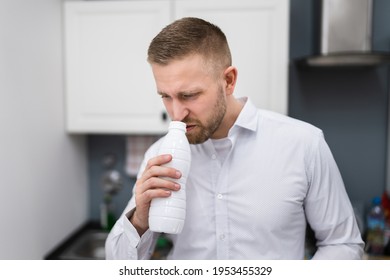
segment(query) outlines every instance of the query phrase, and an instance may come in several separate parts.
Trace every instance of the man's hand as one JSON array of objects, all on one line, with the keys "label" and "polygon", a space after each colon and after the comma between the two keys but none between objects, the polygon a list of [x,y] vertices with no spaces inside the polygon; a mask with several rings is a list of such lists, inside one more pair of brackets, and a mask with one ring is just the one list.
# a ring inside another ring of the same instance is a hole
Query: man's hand
[{"label": "man's hand", "polygon": [[149,228],[148,219],[150,205],[153,198],[162,197],[169,197],[172,191],[177,191],[180,189],[180,185],[174,182],[167,180],[167,178],[177,179],[181,177],[181,173],[177,169],[161,166],[173,160],[171,155],[160,155],[149,160],[145,169],[141,177],[136,182],[135,196],[136,210],[130,218],[130,221],[137,230],[140,236]]}]

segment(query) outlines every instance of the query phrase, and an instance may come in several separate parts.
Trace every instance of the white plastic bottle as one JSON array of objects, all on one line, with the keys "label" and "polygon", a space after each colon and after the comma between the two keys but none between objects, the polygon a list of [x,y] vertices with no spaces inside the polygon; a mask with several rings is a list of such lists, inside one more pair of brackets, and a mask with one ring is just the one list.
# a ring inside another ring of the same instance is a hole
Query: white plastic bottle
[{"label": "white plastic bottle", "polygon": [[189,143],[185,134],[186,130],[186,124],[178,121],[172,121],[169,126],[169,130],[163,141],[159,150],[159,154],[172,154],[172,161],[164,165],[166,166],[173,167],[181,172],[182,176],[178,179],[167,178],[168,180],[177,182],[182,187],[177,191],[172,191],[171,196],[164,198],[153,198],[149,212],[149,227],[151,231],[164,233],[177,234],[181,232],[183,228],[186,214],[186,184],[191,162],[191,155]]}]

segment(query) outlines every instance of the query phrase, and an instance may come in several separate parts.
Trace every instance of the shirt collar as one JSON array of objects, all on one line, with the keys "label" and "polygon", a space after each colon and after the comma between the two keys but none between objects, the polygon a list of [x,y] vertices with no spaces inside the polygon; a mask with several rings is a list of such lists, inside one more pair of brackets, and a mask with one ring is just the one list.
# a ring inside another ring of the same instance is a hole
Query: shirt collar
[{"label": "shirt collar", "polygon": [[257,109],[250,99],[247,97],[246,97],[239,98],[239,101],[245,103],[235,123],[231,129],[231,130],[235,127],[241,127],[252,131],[256,131],[257,129],[257,124],[258,120],[257,115]]}]

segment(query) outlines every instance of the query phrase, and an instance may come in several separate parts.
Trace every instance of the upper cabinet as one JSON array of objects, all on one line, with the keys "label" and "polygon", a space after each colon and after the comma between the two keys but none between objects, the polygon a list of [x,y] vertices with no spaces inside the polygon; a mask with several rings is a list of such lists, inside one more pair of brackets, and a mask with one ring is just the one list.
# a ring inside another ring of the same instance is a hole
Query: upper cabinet
[{"label": "upper cabinet", "polygon": [[235,91],[235,96],[249,96],[254,103],[260,108],[267,109],[287,114],[287,94],[288,60],[289,42],[288,38],[289,22],[289,0],[239,0],[219,1],[199,0],[189,1],[176,1],[175,10],[176,17],[193,16],[202,18],[218,25],[223,31],[227,37],[232,54],[233,63],[238,69],[238,79]]},{"label": "upper cabinet", "polygon": [[84,133],[154,133],[166,131],[167,121],[163,119],[164,107],[157,96],[152,74],[150,67],[146,60],[147,49],[150,41],[160,30],[164,26],[170,22],[170,10],[169,1],[83,1],[81,2],[65,2],[65,61],[66,72],[65,79],[66,83],[67,117],[67,127],[69,132]]},{"label": "upper cabinet", "polygon": [[194,16],[206,19],[218,25],[225,33],[230,45],[234,64],[238,69],[238,78],[235,96],[249,96],[258,107],[287,114],[288,40],[289,0],[213,0],[166,0],[130,1],[77,1],[65,2],[64,12],[65,28],[65,65],[67,128],[70,133],[110,133],[133,134],[158,134],[166,132],[169,121],[161,100],[158,96],[150,67],[146,60],[148,45],[155,35],[165,26],[174,20],[186,16]]}]

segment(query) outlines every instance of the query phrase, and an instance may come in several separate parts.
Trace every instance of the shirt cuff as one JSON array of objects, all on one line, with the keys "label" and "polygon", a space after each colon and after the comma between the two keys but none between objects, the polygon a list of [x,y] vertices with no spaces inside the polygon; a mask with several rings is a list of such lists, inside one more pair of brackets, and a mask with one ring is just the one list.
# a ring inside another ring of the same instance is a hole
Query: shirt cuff
[{"label": "shirt cuff", "polygon": [[127,213],[123,216],[123,222],[124,232],[128,239],[131,247],[134,248],[138,248],[140,244],[149,244],[154,241],[152,241],[154,236],[153,235],[153,231],[152,233],[149,229],[140,237],[137,230],[136,229],[130,221],[130,217],[132,216],[135,211],[136,208],[133,208],[132,210]]},{"label": "shirt cuff", "polygon": [[130,243],[130,246],[133,248],[137,248],[141,238],[140,238],[138,233],[134,226],[132,224],[129,219],[133,214],[135,212],[135,208],[133,208],[133,209],[124,215],[123,214],[122,220],[123,218],[123,224],[124,232],[126,236]]}]

